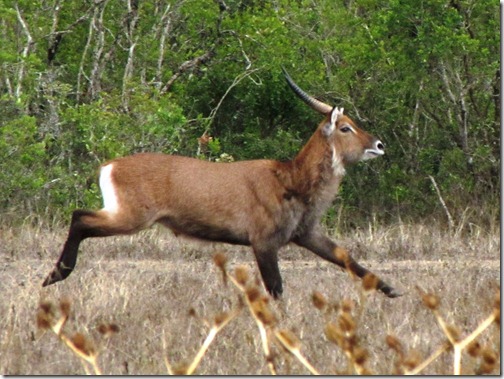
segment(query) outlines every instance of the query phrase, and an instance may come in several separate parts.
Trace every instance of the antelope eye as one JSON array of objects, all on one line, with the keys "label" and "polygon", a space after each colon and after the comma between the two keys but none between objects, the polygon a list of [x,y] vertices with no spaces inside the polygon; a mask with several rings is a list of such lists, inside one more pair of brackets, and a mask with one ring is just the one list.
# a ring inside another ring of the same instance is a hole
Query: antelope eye
[{"label": "antelope eye", "polygon": [[347,126],[344,126],[340,128],[340,131],[344,133],[350,132],[352,130],[351,127]]}]

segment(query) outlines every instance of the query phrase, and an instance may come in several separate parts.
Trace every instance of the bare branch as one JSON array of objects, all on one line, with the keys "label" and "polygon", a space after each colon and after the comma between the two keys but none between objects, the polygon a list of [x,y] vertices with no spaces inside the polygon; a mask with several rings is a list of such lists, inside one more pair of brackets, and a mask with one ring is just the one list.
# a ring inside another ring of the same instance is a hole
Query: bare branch
[{"label": "bare branch", "polygon": [[165,46],[166,38],[168,34],[171,27],[171,23],[170,12],[171,4],[168,4],[161,18],[162,31],[159,40],[159,55],[157,63],[157,67],[155,76],[154,81],[156,83],[160,83],[162,74],[162,68],[164,61]]},{"label": "bare branch", "polygon": [[160,93],[164,94],[170,90],[174,82],[184,73],[189,70],[207,62],[215,55],[215,51],[216,47],[222,43],[222,35],[221,26],[224,15],[228,8],[223,0],[218,0],[217,2],[219,6],[219,15],[216,22],[216,31],[217,37],[214,42],[213,46],[201,55],[194,58],[190,60],[183,62],[172,76],[161,89]]},{"label": "bare branch", "polygon": [[448,209],[439,189],[435,180],[433,176],[429,175],[428,174],[429,179],[430,179],[437,194],[440,202],[447,216],[450,228],[450,230],[453,230],[454,226],[453,218],[452,217]]},{"label": "bare branch", "polygon": [[129,103],[129,95],[128,86],[130,81],[133,74],[134,63],[134,53],[136,42],[134,42],[130,47],[128,51],[128,58],[123,77],[122,96],[122,105],[125,111],[128,111]]},{"label": "bare branch", "polygon": [[129,102],[129,93],[128,86],[132,76],[133,76],[134,64],[134,53],[138,38],[134,38],[134,34],[139,16],[137,7],[138,5],[130,0],[128,0],[127,7],[128,5],[128,12],[125,18],[126,32],[125,32],[127,39],[130,44],[128,51],[128,58],[123,77],[122,96],[122,105],[125,111],[128,112]]},{"label": "bare branch", "polygon": [[98,32],[97,36],[98,40],[94,52],[94,56],[92,68],[90,78],[90,93],[92,99],[96,98],[101,89],[100,76],[101,78],[100,62],[103,55],[103,51],[105,42],[105,30],[103,24],[103,18],[106,2],[103,2],[97,8],[98,12],[96,12],[91,23],[93,28]]},{"label": "bare branch", "polygon": [[54,5],[53,18],[51,29],[48,40],[48,65],[51,65],[54,59],[58,49],[60,41],[61,41],[62,35],[56,33],[57,28],[59,19],[59,15],[61,8],[61,0],[57,0]]},{"label": "bare branch", "polygon": [[182,74],[191,69],[205,63],[209,60],[214,56],[214,52],[212,51],[208,51],[201,55],[185,62],[181,64],[177,70],[167,82],[163,87],[160,92],[162,94],[168,93],[173,84]]},{"label": "bare branch", "polygon": [[244,79],[254,73],[258,71],[260,69],[252,69],[254,70],[249,70],[242,73],[236,77],[235,78],[233,82],[228,88],[224,94],[219,101],[219,102],[216,107],[212,110],[207,120],[207,126],[205,130],[205,133],[207,133],[213,120],[214,119],[216,114],[223,102],[226,97],[232,89],[236,86]]},{"label": "bare branch", "polygon": [[15,94],[16,99],[20,98],[22,91],[22,82],[24,78],[26,66],[26,61],[31,51],[31,49],[34,43],[32,36],[30,32],[27,24],[22,15],[16,2],[15,7],[16,11],[18,20],[26,36],[27,40],[26,44],[21,54],[22,60],[19,67],[17,78],[17,82],[18,82],[16,87]]},{"label": "bare branch", "polygon": [[[94,33],[93,22],[92,20],[89,25],[88,36],[82,55],[77,80],[77,87],[76,92],[77,90],[76,96],[77,104],[80,100],[81,90],[81,85],[82,77],[89,81],[89,77],[85,73],[84,66],[86,59],[87,53],[90,47],[93,37]],[[96,18],[99,9],[95,6],[93,14],[93,20]]]}]

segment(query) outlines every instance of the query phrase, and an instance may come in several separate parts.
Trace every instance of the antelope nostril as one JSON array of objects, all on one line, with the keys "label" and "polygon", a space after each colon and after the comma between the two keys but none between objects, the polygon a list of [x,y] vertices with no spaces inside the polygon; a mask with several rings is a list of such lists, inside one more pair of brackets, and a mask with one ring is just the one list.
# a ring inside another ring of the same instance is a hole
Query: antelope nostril
[{"label": "antelope nostril", "polygon": [[377,141],[376,146],[377,149],[380,150],[384,150],[384,146],[382,142],[381,141]]}]

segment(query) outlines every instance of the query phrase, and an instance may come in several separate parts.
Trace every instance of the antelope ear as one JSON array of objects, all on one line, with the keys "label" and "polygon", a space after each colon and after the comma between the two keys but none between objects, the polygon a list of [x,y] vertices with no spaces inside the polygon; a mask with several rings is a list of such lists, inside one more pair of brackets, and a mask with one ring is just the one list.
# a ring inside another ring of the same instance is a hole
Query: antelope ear
[{"label": "antelope ear", "polygon": [[332,111],[331,112],[330,122],[325,125],[323,129],[323,132],[326,137],[331,135],[334,131],[336,127],[336,124],[339,118],[343,115],[344,109],[345,108],[340,108],[334,107]]}]

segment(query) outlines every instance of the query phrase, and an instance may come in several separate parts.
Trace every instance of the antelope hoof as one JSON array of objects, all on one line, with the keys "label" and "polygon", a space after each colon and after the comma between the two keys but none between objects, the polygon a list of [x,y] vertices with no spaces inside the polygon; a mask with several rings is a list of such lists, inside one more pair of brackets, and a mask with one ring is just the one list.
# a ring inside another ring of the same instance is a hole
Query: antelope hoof
[{"label": "antelope hoof", "polygon": [[56,266],[51,273],[47,276],[42,285],[44,287],[65,279],[72,271],[72,269],[66,268],[59,268]]},{"label": "antelope hoof", "polygon": [[390,287],[386,287],[380,290],[389,298],[394,298],[398,297],[403,296],[403,293],[397,292],[394,288]]}]

